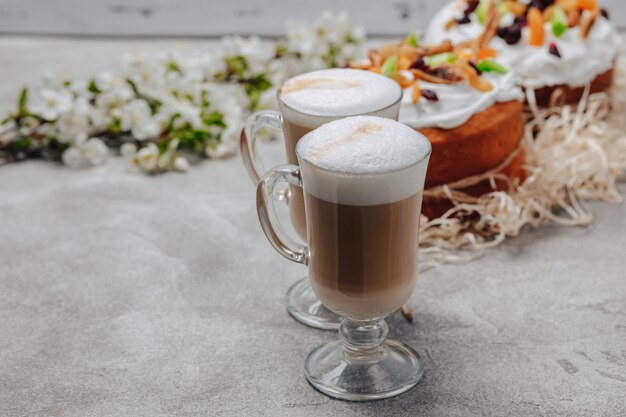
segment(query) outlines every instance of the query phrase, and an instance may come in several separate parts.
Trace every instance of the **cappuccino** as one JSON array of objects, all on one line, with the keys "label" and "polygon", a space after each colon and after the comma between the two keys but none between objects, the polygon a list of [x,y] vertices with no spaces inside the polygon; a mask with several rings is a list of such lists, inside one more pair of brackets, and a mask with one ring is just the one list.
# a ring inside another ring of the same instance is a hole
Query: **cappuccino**
[{"label": "cappuccino", "polygon": [[[354,69],[327,69],[304,74],[286,81],[279,91],[279,101],[283,122],[287,159],[290,164],[297,164],[296,145],[303,136],[318,127],[331,121],[354,115],[369,114],[397,120],[399,109],[398,104],[402,97],[402,91],[399,85],[391,79],[372,72]],[[306,239],[306,226],[303,195],[301,189],[291,186],[290,213],[292,224],[302,239]]]},{"label": "cappuccino", "polygon": [[415,284],[417,268],[418,232],[422,193],[431,143],[413,129],[388,119],[368,116],[361,116],[331,122],[304,136],[296,147],[302,173],[310,255],[309,272],[312,287],[324,305],[341,315],[364,320],[386,316],[407,301]]}]

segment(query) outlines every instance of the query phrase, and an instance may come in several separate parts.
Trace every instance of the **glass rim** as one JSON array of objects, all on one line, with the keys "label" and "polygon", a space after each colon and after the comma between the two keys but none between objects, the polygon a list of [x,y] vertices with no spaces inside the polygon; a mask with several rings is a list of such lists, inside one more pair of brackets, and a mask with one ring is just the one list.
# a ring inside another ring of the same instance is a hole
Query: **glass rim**
[{"label": "glass rim", "polygon": [[[334,115],[319,115],[300,111],[285,103],[281,98],[281,92],[283,87],[286,82],[295,77],[293,77],[283,83],[276,93],[278,103],[291,111],[303,116],[323,119],[326,120],[332,120],[345,118],[354,116],[369,115],[387,110],[397,105],[402,101],[404,94],[402,87],[396,82],[396,86],[398,87],[399,95],[392,103],[368,112],[362,113],[364,112],[357,113]],[[359,71],[365,71],[364,69]],[[383,75],[377,74],[383,77]]]}]

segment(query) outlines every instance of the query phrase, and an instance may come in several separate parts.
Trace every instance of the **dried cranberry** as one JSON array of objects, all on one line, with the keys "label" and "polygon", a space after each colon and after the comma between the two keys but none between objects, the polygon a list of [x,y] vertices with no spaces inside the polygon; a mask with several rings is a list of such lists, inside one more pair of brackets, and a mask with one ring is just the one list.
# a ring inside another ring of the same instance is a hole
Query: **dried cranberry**
[{"label": "dried cranberry", "polygon": [[430,73],[436,77],[446,80],[454,78],[454,75],[449,72],[446,68],[442,67],[437,67],[432,70]]},{"label": "dried cranberry", "polygon": [[468,0],[467,2],[467,6],[464,12],[465,16],[469,15],[474,12],[477,8],[480,2],[479,0]]},{"label": "dried cranberry", "polygon": [[543,11],[550,6],[554,4],[555,0],[533,0],[527,4],[527,12],[530,8],[535,7]]},{"label": "dried cranberry", "polygon": [[462,18],[456,19],[456,23],[460,25],[467,24],[469,24],[471,21],[468,15],[464,15]]},{"label": "dried cranberry", "polygon": [[477,75],[482,75],[482,72],[473,61],[469,61],[469,65],[476,71]]},{"label": "dried cranberry", "polygon": [[508,28],[506,27],[501,27],[499,28],[498,29],[497,34],[500,38],[504,38],[506,35],[508,31]]},{"label": "dried cranberry", "polygon": [[435,102],[439,100],[438,95],[432,90],[426,89],[422,89],[422,95],[426,100]]},{"label": "dried cranberry", "polygon": [[561,55],[559,50],[555,42],[551,42],[549,46],[549,53],[559,58],[561,58]]},{"label": "dried cranberry", "polygon": [[420,70],[424,72],[430,72],[431,68],[427,65],[423,57],[420,57],[415,61],[411,64],[410,68],[412,69],[416,69]]},{"label": "dried cranberry", "polygon": [[603,7],[600,11],[601,15],[608,20],[610,19],[610,16],[608,10],[604,8]]},{"label": "dried cranberry", "polygon": [[506,28],[506,32],[504,34],[503,38],[507,44],[511,45],[515,45],[516,44],[521,40],[522,36],[522,30],[520,26],[514,24]]},{"label": "dried cranberry", "polygon": [[527,26],[528,22],[527,16],[525,15],[519,15],[514,18],[513,25],[516,25],[520,27],[524,27]]}]

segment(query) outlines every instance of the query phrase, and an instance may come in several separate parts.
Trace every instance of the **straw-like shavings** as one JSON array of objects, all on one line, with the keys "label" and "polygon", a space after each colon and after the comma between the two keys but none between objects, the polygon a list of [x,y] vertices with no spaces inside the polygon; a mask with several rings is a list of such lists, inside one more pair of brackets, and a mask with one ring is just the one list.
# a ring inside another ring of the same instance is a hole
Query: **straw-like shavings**
[{"label": "straw-like shavings", "polygon": [[[526,157],[527,178],[520,184],[498,174],[498,169],[467,180],[477,182],[488,179],[495,188],[495,179],[508,181],[509,191],[495,191],[477,198],[459,191],[468,184],[454,184],[442,187],[436,193],[452,202],[454,206],[440,218],[423,220],[420,235],[421,270],[443,263],[462,263],[481,256],[485,250],[500,245],[509,237],[517,236],[529,227],[537,227],[548,222],[568,226],[586,226],[594,220],[587,202],[595,200],[618,204],[622,199],[616,185],[626,169],[626,123],[621,112],[626,106],[626,72],[618,69],[612,94],[602,93],[589,94],[589,85],[578,106],[566,106],[541,109],[536,106],[532,90],[527,91],[529,113],[522,144]],[[621,69],[626,63],[622,61]],[[610,112],[611,107],[617,111]]]}]

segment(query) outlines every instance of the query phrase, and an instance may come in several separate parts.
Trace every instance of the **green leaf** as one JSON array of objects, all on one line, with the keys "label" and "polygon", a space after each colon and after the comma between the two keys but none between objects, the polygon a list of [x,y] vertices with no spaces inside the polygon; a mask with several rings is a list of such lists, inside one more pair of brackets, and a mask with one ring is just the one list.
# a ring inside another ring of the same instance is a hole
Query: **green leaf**
[{"label": "green leaf", "polygon": [[177,119],[181,117],[182,116],[178,113],[174,113],[176,114],[172,115],[168,123],[166,130],[168,132],[172,131],[174,128],[174,124]]},{"label": "green leaf", "polygon": [[550,20],[553,34],[558,38],[562,37],[568,28],[568,20],[567,16],[561,7],[557,5],[554,5],[552,16]]},{"label": "green leaf", "polygon": [[88,91],[93,92],[91,93],[97,94],[101,93],[101,91],[97,86],[97,85],[94,79],[90,80],[88,87]]},{"label": "green leaf", "polygon": [[180,68],[175,61],[171,61],[167,63],[167,71],[182,73],[181,69]]},{"label": "green leaf", "polygon": [[210,126],[215,126],[223,128],[227,127],[224,121],[223,116],[220,112],[215,111],[208,114],[204,115],[203,116],[203,121],[205,125]]},{"label": "green leaf", "polygon": [[381,70],[381,74],[388,77],[391,77],[394,72],[396,71],[397,67],[398,56],[397,55],[393,55],[387,59],[383,65]]},{"label": "green leaf", "polygon": [[248,68],[248,64],[246,58],[242,56],[239,55],[235,56],[225,57],[225,63],[229,71],[233,74],[239,77],[243,77],[245,73]]},{"label": "green leaf", "polygon": [[419,45],[415,32],[411,32],[408,36],[406,42],[410,45],[416,47]]},{"label": "green leaf", "polygon": [[27,88],[24,87],[21,91],[18,102],[18,113],[21,117],[25,115],[29,112],[27,110],[28,92]]},{"label": "green leaf", "polygon": [[454,63],[458,59],[458,55],[454,53],[448,52],[443,52],[445,53],[436,54],[425,58],[425,63],[432,68],[438,67],[444,64],[450,64]]},{"label": "green leaf", "polygon": [[272,82],[267,79],[265,74],[260,74],[246,81],[244,85],[246,93],[250,99],[252,108],[255,109],[258,105],[259,100],[263,92],[267,90],[272,86]]},{"label": "green leaf", "polygon": [[137,97],[140,97],[141,95],[135,82],[130,79],[126,79],[127,82]]},{"label": "green leaf", "polygon": [[508,69],[495,61],[487,59],[486,60],[480,61],[477,66],[478,69],[483,72],[494,72],[500,74],[504,74],[508,73]]}]

